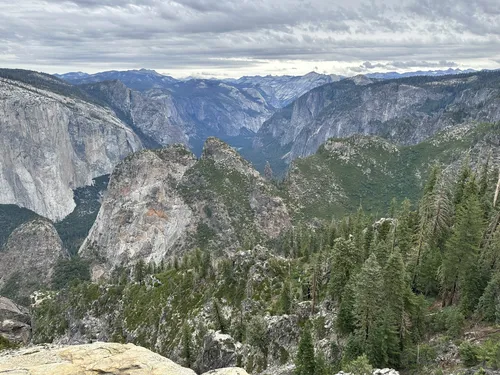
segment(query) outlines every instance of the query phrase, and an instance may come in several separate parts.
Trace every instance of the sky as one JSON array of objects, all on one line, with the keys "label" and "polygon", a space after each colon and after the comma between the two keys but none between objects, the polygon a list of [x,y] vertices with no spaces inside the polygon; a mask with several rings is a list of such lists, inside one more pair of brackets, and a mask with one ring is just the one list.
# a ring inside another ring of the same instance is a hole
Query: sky
[{"label": "sky", "polygon": [[500,69],[500,0],[200,0],[0,0],[0,67],[29,69],[51,73],[78,71],[93,73],[106,70],[151,69],[177,77],[195,76],[238,77],[245,75],[302,75],[311,71],[348,76],[374,72],[428,70],[450,68]]}]

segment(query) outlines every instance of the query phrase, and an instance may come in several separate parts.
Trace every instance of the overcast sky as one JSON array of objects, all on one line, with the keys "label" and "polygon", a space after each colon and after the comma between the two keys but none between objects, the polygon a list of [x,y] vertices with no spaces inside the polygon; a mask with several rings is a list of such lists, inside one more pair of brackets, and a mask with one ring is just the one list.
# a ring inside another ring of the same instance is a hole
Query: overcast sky
[{"label": "overcast sky", "polygon": [[74,71],[96,72],[101,70],[147,68],[178,77],[190,75],[228,77],[261,74],[303,74],[312,71],[350,75],[370,72],[449,68],[500,69],[500,0],[494,0],[249,0],[0,0],[0,66],[25,68],[55,73]]}]

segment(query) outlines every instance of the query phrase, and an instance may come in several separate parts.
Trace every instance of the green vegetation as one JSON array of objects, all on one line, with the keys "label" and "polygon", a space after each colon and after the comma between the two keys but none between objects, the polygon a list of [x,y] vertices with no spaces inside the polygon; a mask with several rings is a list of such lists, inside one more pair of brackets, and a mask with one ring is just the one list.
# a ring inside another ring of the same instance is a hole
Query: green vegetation
[{"label": "green vegetation", "polygon": [[0,205],[0,252],[6,243],[8,238],[15,228],[27,222],[39,217],[36,213],[27,209],[14,205]]},{"label": "green vegetation", "polygon": [[[71,327],[82,327],[81,320],[89,316],[106,322],[106,333],[116,341],[132,341],[167,356],[180,351],[184,363],[196,370],[200,369],[198,359],[210,330],[229,335],[249,348],[239,363],[251,372],[259,372],[274,364],[295,362],[297,374],[325,375],[341,369],[364,375],[372,367],[393,367],[411,374],[429,374],[442,372],[438,359],[453,339],[460,348],[461,360],[470,366],[499,367],[500,349],[493,338],[479,344],[463,340],[465,331],[475,326],[498,323],[500,292],[499,246],[500,242],[500,207],[493,204],[498,172],[487,158],[477,158],[472,151],[470,159],[465,159],[458,173],[450,174],[432,162],[437,156],[418,154],[415,163],[405,167],[399,158],[375,166],[402,176],[416,165],[429,168],[420,175],[428,176],[416,186],[417,176],[399,183],[420,197],[412,201],[396,193],[395,199],[380,198],[393,190],[395,178],[385,172],[372,187],[374,196],[382,200],[373,206],[384,211],[378,215],[358,204],[356,211],[330,220],[299,223],[273,241],[255,237],[251,209],[246,198],[255,190],[252,178],[234,170],[225,171],[211,159],[204,159],[188,172],[190,176],[181,188],[186,200],[199,203],[203,218],[193,242],[194,250],[156,266],[140,262],[132,269],[118,268],[107,285],[84,282],[76,283],[62,277],[58,283],[63,289],[41,303],[34,311],[37,327],[34,333],[36,341],[50,341]],[[362,139],[327,145],[316,157],[332,158],[330,168],[345,155],[344,147],[357,147],[364,142],[362,149],[380,157],[407,153],[416,148],[395,149],[380,141]],[[242,250],[219,258],[213,239],[222,234],[215,204],[225,206],[241,238]],[[478,133],[497,135],[500,126],[483,125],[465,133],[461,140],[438,138],[424,146],[437,153],[443,142],[458,142],[457,151],[469,144]],[[294,343],[296,351],[280,345],[272,324],[289,329],[287,340]],[[82,275],[85,269],[74,260],[60,265]],[[439,160],[449,162],[456,157],[441,150]],[[303,202],[303,217],[310,217],[308,202]],[[317,177],[328,174],[311,169],[307,171]],[[471,166],[473,159],[480,164],[474,170]],[[321,209],[325,216],[332,205]],[[293,176],[285,183],[293,186]]]},{"label": "green vegetation", "polygon": [[[500,123],[495,124],[481,124],[474,127],[457,130],[458,135],[454,135],[452,131],[446,131],[414,146],[396,146],[378,138],[359,136],[343,139],[331,139],[321,146],[316,154],[306,158],[294,160],[285,184],[291,195],[290,199],[300,207],[298,218],[305,220],[314,217],[330,220],[334,214],[337,217],[353,212],[361,205],[366,211],[375,215],[382,215],[389,210],[391,199],[401,201],[407,198],[413,201],[418,199],[431,167],[436,164],[447,166],[462,158],[465,153],[470,153],[471,157],[479,161],[480,156],[474,146],[481,140],[485,149],[495,149],[495,140],[500,134]],[[293,195],[298,190],[301,194]]]},{"label": "green vegetation", "polygon": [[79,248],[85,239],[89,231],[94,223],[100,208],[100,200],[102,195],[107,188],[110,175],[105,175],[93,179],[93,185],[78,188],[74,190],[74,198],[76,205],[75,210],[61,221],[54,224],[55,227],[65,247],[71,255],[76,255]]},{"label": "green vegetation", "polygon": [[315,369],[316,365],[314,347],[313,341],[309,325],[306,324],[303,329],[301,335],[298,347],[298,350],[295,362],[295,375],[306,375],[315,374]]},{"label": "green vegetation", "polygon": [[0,337],[0,351],[8,349],[12,349],[17,347],[16,345],[12,343],[4,337],[1,334]]},{"label": "green vegetation", "polygon": [[82,260],[78,257],[74,257],[70,259],[61,259],[57,264],[54,270],[54,274],[52,280],[53,288],[57,290],[61,289],[67,286],[73,282],[86,281],[90,281],[90,275],[89,266],[87,262]]}]

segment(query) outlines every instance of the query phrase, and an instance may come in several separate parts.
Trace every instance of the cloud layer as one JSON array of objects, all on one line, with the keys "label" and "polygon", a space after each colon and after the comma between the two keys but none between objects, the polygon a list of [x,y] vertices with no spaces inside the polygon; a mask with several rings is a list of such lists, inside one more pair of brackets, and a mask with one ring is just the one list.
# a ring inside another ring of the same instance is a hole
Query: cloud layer
[{"label": "cloud layer", "polygon": [[222,76],[238,76],[246,74],[302,74],[315,69],[324,72],[350,75],[365,72],[394,70],[431,69],[453,67],[500,68],[500,2],[496,0],[370,0],[80,0],[19,0],[0,3],[0,66],[19,67],[54,72],[77,70],[92,72],[109,69],[149,68],[179,76],[192,74]]}]

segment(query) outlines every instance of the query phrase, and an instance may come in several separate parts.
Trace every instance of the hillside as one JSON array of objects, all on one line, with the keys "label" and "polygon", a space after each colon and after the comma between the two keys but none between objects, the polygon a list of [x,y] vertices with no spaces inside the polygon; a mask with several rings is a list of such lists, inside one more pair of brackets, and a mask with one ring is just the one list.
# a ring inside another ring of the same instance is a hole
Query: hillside
[{"label": "hillside", "polygon": [[198,246],[210,249],[220,257],[226,250],[233,250],[243,245],[277,237],[291,225],[287,209],[276,188],[262,177],[228,145],[214,138],[209,138],[205,144],[202,155],[199,160],[183,146],[178,145],[156,150],[147,150],[131,155],[118,165],[111,176],[109,186],[95,223],[79,251],[80,256],[92,261],[92,274],[95,279],[106,276],[118,265],[130,266],[140,262],[159,264]]},{"label": "hillside", "polygon": [[489,158],[491,165],[499,166],[500,162],[500,124],[486,124],[457,126],[441,132],[430,138],[415,145],[403,146],[391,143],[381,138],[357,135],[343,139],[331,138],[312,156],[296,159],[292,164],[284,183],[290,200],[297,208],[296,214],[303,219],[314,217],[328,219],[352,212],[361,206],[370,213],[381,215],[388,212],[392,199],[402,200],[407,198],[414,202],[419,199],[429,172],[433,165],[441,165],[445,170],[446,175],[452,178],[465,160],[477,168]]},{"label": "hillside", "polygon": [[416,144],[449,127],[475,122],[496,122],[500,120],[499,88],[500,72],[496,71],[436,77],[415,77],[392,80],[375,81],[364,77],[357,77],[325,85],[312,90],[278,112],[261,127],[254,141],[253,154],[261,153],[257,169],[263,170],[262,160],[269,160],[276,170],[283,170],[292,160],[313,154],[329,138],[344,138],[356,134],[379,136],[397,144],[410,145]]}]

